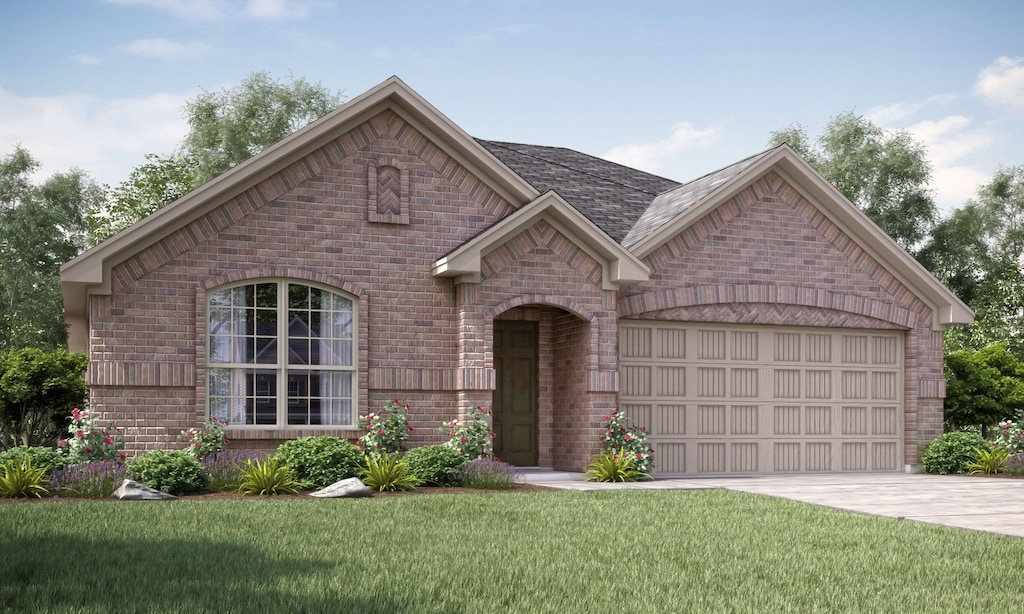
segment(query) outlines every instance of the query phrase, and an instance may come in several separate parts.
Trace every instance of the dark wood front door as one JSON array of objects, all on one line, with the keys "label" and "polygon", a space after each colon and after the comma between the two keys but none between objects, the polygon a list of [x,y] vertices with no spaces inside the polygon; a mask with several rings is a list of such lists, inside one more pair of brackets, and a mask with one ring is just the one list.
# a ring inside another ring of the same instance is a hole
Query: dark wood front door
[{"label": "dark wood front door", "polygon": [[494,442],[495,455],[502,460],[516,466],[535,466],[537,462],[537,401],[538,395],[537,344],[538,336],[536,323],[519,321],[494,321],[494,366],[496,373],[496,386],[493,399],[493,426],[496,436]]}]

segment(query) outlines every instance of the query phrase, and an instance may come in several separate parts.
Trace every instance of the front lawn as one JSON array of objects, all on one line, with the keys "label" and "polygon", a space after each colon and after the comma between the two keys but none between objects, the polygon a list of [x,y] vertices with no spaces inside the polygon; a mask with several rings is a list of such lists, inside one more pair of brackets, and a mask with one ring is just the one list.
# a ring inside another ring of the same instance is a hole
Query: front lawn
[{"label": "front lawn", "polygon": [[0,603],[2,611],[65,612],[157,611],[348,612],[638,612],[707,611],[796,612],[821,611],[902,612],[1005,611],[1020,607],[1024,586],[1024,540],[835,511],[806,504],[730,491],[618,491],[593,493],[556,492],[388,497],[354,500],[271,499],[146,502],[23,503],[0,506]]}]

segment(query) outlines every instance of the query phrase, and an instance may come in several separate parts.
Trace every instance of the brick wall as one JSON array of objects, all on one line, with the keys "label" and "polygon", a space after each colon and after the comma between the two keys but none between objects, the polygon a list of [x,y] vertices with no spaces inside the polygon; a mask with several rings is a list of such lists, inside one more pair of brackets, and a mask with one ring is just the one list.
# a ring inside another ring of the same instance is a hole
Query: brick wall
[{"label": "brick wall", "polygon": [[653,273],[650,281],[627,290],[620,295],[619,307],[622,317],[726,323],[905,330],[905,463],[919,463],[920,447],[942,431],[942,334],[932,330],[932,311],[778,175],[771,172],[645,258]]},{"label": "brick wall", "polygon": [[[91,296],[89,341],[92,362],[88,376],[95,410],[128,425],[128,451],[179,446],[174,440],[177,430],[199,424],[205,415],[205,296],[208,289],[238,280],[285,277],[308,280],[345,291],[357,301],[359,333],[358,413],[381,408],[388,398],[397,397],[412,404],[416,443],[437,440],[430,430],[470,398],[489,398],[493,380],[480,372],[464,373],[458,352],[460,340],[455,288],[450,280],[432,277],[430,264],[512,211],[512,207],[391,111],[386,111],[264,182],[252,188],[112,269],[112,296]],[[397,168],[407,177],[407,196],[387,202],[388,212],[401,202],[408,209],[389,218],[405,223],[368,222],[371,169],[381,165]],[[245,435],[277,440],[292,433],[246,431]],[[344,437],[359,436],[357,431],[328,431]],[[146,399],[133,406],[127,399]]]}]

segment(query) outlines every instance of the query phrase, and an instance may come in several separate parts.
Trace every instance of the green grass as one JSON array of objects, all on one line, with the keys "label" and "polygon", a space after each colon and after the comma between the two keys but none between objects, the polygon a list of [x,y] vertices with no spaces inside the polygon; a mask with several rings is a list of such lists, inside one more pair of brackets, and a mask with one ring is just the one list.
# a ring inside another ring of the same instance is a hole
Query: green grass
[{"label": "green grass", "polygon": [[802,612],[978,612],[1019,610],[1024,589],[1024,539],[1007,537],[845,513],[794,502],[727,491],[617,491],[415,496],[332,500],[274,499],[148,502],[25,503],[0,506],[0,610],[43,612],[196,612],[200,611],[315,612]]}]

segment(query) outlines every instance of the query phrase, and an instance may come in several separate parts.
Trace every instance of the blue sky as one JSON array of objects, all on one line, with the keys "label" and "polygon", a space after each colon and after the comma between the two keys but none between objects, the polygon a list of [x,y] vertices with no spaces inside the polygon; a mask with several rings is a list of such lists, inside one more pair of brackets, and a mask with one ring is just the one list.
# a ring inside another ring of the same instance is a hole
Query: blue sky
[{"label": "blue sky", "polygon": [[830,117],[851,108],[886,128],[907,130],[927,145],[934,172],[932,186],[938,203],[946,210],[960,205],[1001,166],[1024,165],[1024,3],[1009,1],[772,2],[440,0],[378,2],[334,0],[6,0],[0,9],[0,156],[20,143],[44,164],[41,176],[78,166],[103,183],[117,185],[149,153],[170,154],[187,131],[180,106],[201,91],[229,87],[253,71],[266,70],[274,77],[302,76],[351,97],[396,74],[471,135],[489,139],[567,147],[627,164],[685,182],[764,149],[770,132],[800,121],[816,136]]}]

